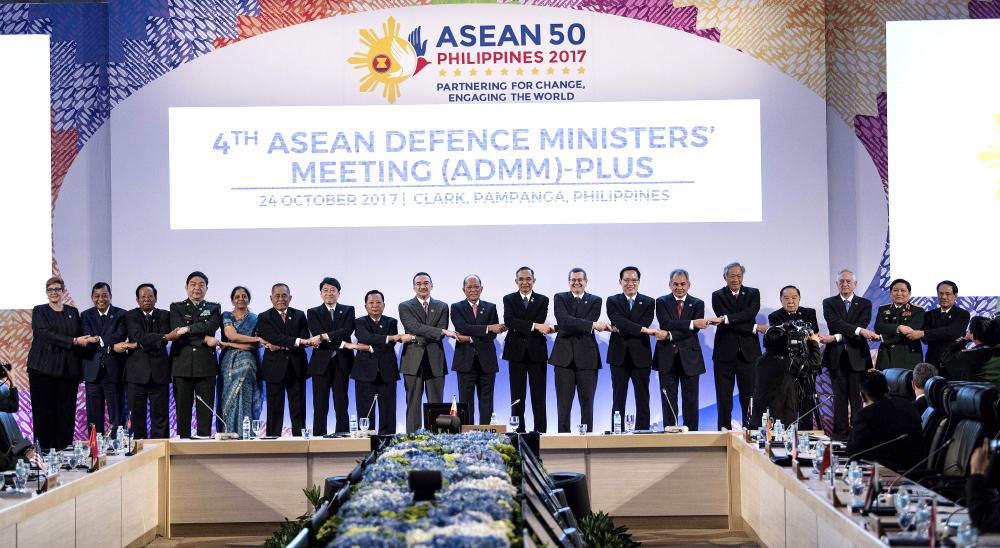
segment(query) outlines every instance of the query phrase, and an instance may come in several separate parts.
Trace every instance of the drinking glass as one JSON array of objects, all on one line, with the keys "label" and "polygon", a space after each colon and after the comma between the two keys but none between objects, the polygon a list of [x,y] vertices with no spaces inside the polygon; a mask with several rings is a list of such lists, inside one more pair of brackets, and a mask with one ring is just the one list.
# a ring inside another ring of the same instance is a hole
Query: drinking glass
[{"label": "drinking glass", "polygon": [[909,532],[912,527],[914,523],[915,514],[912,512],[903,510],[905,511],[900,512],[898,516],[898,522],[900,529],[904,532]]},{"label": "drinking glass", "polygon": [[520,424],[520,419],[518,415],[511,415],[509,419],[509,423],[511,427],[511,432],[517,432]]},{"label": "drinking glass", "polygon": [[29,466],[27,462],[19,460],[16,464],[15,469],[14,482],[15,480],[15,489],[19,492],[23,492],[26,484],[29,471]]},{"label": "drinking glass", "polygon": [[369,426],[369,418],[366,416],[364,416],[359,418],[359,426],[360,430],[364,433],[367,433]]},{"label": "drinking glass", "polygon": [[301,437],[304,439],[309,439],[311,436],[311,428],[306,427],[306,428],[301,429]]},{"label": "drinking glass", "polygon": [[635,421],[635,414],[625,414],[625,429],[626,433],[631,433],[634,431]]},{"label": "drinking glass", "polygon": [[957,547],[961,548],[977,546],[978,541],[978,530],[972,525],[971,521],[965,521],[960,526],[955,538],[955,543]]},{"label": "drinking glass", "polygon": [[265,421],[259,419],[251,421],[252,430],[256,437],[262,437],[266,435]]},{"label": "drinking glass", "polygon": [[588,425],[582,423],[577,425],[577,433],[580,435],[586,435],[588,430]]}]

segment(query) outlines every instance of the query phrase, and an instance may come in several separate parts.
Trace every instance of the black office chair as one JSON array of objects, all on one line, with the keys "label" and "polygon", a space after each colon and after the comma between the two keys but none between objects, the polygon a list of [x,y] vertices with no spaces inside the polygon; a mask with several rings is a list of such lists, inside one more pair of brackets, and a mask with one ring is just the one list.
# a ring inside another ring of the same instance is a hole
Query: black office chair
[{"label": "black office chair", "polygon": [[965,479],[968,474],[971,455],[974,449],[981,444],[983,439],[994,434],[997,430],[996,406],[1000,394],[994,386],[988,384],[959,382],[950,384],[947,399],[948,411],[949,433],[946,439],[951,441],[950,445],[942,451],[943,455],[938,469],[941,473],[923,478],[920,483],[951,500],[957,500],[963,496]]},{"label": "black office chair", "polygon": [[948,381],[942,377],[938,376],[929,378],[924,388],[925,395],[928,405],[921,418],[922,436],[924,441],[924,445],[930,450],[936,434],[941,426],[941,423],[947,419],[947,415],[945,403],[945,397],[948,385]]},{"label": "black office chair", "polygon": [[890,396],[911,401],[915,400],[915,393],[912,386],[913,374],[912,370],[900,368],[891,368],[884,370],[884,374],[888,383]]}]

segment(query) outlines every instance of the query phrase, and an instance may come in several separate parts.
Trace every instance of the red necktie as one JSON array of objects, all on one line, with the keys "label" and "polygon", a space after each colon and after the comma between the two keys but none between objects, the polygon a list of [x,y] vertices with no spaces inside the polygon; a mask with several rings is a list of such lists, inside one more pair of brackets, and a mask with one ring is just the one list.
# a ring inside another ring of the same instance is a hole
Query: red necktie
[{"label": "red necktie", "polygon": [[474,317],[475,319],[477,316],[478,303],[472,303],[472,309]]},{"label": "red necktie", "polygon": [[283,324],[287,322],[286,313],[287,312],[282,311],[281,313],[280,311],[280,316],[283,323]]},{"label": "red necktie", "polygon": [[679,320],[681,316],[683,308],[683,301],[677,301],[677,316]]}]

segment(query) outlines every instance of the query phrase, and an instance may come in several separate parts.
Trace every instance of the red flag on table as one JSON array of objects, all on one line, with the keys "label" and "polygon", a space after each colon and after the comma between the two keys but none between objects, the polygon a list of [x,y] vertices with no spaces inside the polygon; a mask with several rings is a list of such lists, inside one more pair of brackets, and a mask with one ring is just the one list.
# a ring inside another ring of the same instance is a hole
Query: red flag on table
[{"label": "red flag on table", "polygon": [[826,445],[823,453],[821,463],[819,469],[820,477],[824,477],[826,470],[831,466],[832,450],[832,443]]},{"label": "red flag on table", "polygon": [[453,396],[453,401],[450,410],[449,414],[452,416],[456,416],[458,415],[457,402],[456,398],[457,397]]},{"label": "red flag on table", "polygon": [[96,425],[91,424],[91,428],[89,437],[88,444],[91,450],[90,452],[92,464],[98,460],[99,455],[99,451],[97,445],[97,440]]}]

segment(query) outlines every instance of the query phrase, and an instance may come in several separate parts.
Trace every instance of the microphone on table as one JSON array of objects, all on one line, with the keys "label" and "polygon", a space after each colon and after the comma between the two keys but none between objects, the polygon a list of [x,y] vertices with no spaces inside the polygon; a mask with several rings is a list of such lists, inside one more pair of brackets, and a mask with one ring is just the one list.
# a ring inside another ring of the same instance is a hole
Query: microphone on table
[{"label": "microphone on table", "polygon": [[[214,409],[206,402],[199,395],[195,394],[195,398],[208,409],[213,416],[219,423],[224,425],[225,423],[224,419],[215,413]],[[239,434],[233,433],[217,432],[215,438],[216,440],[239,439]]]},{"label": "microphone on table", "polygon": [[827,395],[820,399],[820,402],[813,407],[812,408],[795,419],[792,424],[797,426],[800,421],[811,414],[817,409],[824,403],[832,399],[832,395]]},{"label": "microphone on table", "polygon": [[892,488],[907,475],[915,470],[920,466],[925,463],[933,456],[940,452],[951,444],[954,440],[954,437],[947,439],[941,446],[931,452],[909,469],[897,477],[887,488],[888,489]]},{"label": "microphone on table", "polygon": [[687,432],[688,430],[687,425],[678,427],[676,424],[678,421],[678,417],[674,408],[669,398],[665,389],[661,389],[661,392],[674,418],[675,426],[664,426],[664,433],[678,433]]},{"label": "microphone on table", "polygon": [[907,437],[910,434],[904,433],[894,438],[871,447],[857,452],[847,457],[847,461],[849,462],[858,456],[869,452],[873,450],[878,449],[893,443]]}]

